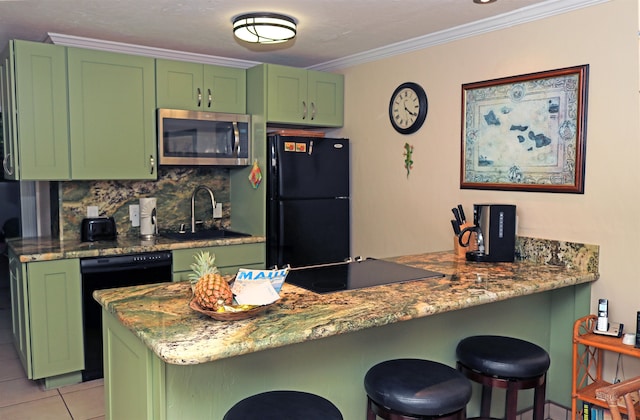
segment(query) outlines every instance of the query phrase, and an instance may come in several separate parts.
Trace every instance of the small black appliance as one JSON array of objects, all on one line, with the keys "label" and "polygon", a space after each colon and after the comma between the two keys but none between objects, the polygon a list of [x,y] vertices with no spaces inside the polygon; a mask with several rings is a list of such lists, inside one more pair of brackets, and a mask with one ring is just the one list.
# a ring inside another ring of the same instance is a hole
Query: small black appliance
[{"label": "small black appliance", "polygon": [[477,235],[477,250],[465,253],[467,261],[488,262],[513,262],[515,255],[516,213],[516,205],[490,204],[474,204],[474,221],[473,226],[464,229],[459,236],[460,240],[460,245],[465,246],[461,241],[466,231],[475,232]]},{"label": "small black appliance", "polygon": [[117,236],[116,225],[115,221],[113,217],[99,217],[95,218],[83,218],[81,225],[81,242],[90,242],[102,240],[115,240]]}]

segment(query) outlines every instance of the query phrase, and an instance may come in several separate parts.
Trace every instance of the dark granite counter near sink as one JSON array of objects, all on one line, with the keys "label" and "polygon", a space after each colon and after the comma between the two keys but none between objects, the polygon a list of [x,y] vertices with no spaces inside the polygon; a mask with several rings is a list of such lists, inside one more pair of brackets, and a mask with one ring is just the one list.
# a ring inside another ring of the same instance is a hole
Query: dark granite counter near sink
[{"label": "dark granite counter near sink", "polygon": [[149,240],[144,240],[139,237],[121,236],[115,241],[82,242],[78,240],[66,240],[62,241],[56,238],[35,238],[13,239],[8,241],[8,245],[19,258],[20,262],[47,261],[63,259],[118,255],[158,251],[185,249],[204,247],[259,243],[264,243],[266,239],[262,236],[256,236],[187,241],[183,240],[179,241],[160,236]]}]

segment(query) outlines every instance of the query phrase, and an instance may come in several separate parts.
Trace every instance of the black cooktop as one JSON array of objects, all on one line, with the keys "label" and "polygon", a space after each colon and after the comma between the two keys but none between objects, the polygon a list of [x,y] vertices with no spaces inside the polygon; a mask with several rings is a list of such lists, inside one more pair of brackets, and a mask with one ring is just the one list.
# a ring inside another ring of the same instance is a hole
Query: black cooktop
[{"label": "black cooktop", "polygon": [[308,267],[292,268],[286,278],[286,282],[320,294],[345,290],[360,289],[380,285],[422,279],[444,277],[442,273],[422,269],[387,261],[368,258],[367,259]]}]

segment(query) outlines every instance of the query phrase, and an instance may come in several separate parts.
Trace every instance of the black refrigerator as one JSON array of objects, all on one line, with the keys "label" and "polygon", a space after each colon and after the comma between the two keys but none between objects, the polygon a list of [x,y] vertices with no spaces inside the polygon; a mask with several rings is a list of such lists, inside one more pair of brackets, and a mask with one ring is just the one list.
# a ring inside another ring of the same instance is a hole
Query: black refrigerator
[{"label": "black refrigerator", "polygon": [[267,218],[267,267],[291,265],[297,267],[344,261],[350,255],[350,155],[348,139],[268,135]]}]

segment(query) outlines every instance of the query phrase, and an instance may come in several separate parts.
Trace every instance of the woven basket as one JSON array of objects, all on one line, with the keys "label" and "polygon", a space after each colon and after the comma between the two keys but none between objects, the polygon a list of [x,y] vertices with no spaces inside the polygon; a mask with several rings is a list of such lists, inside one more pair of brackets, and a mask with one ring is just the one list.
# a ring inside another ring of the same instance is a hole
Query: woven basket
[{"label": "woven basket", "polygon": [[256,316],[264,312],[276,304],[276,302],[266,305],[262,305],[248,310],[235,312],[218,312],[205,309],[198,304],[194,297],[191,301],[189,306],[194,310],[220,321],[230,321],[248,319]]}]

